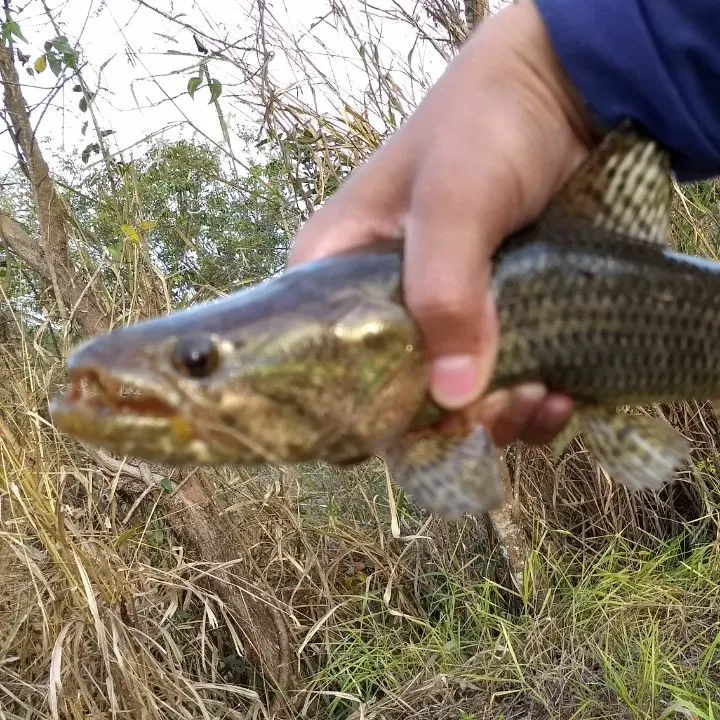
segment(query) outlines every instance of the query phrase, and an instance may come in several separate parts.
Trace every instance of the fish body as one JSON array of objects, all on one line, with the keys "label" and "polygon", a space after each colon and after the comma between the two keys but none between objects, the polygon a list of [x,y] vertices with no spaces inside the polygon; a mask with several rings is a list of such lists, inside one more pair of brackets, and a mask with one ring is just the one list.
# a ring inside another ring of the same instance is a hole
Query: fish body
[{"label": "fish body", "polygon": [[[403,252],[384,245],[311,263],[223,299],[115,331],[82,345],[70,358],[71,390],[51,403],[54,424],[82,440],[116,452],[171,464],[276,464],[320,460],[343,465],[381,453],[399,484],[427,509],[450,518],[492,509],[502,502],[503,492],[492,442],[468,411],[449,413],[437,406],[427,392],[427,359],[421,333],[405,307],[402,284]],[[615,412],[619,405],[720,397],[720,265],[669,252],[665,242],[669,219],[671,185],[666,154],[651,141],[625,129],[608,136],[570,180],[537,223],[509,237],[494,255],[492,281],[500,323],[500,348],[490,390],[533,380],[572,397],[579,407],[573,426],[612,477],[632,488],[659,488],[689,455],[688,443],[663,420]]]},{"label": "fish body", "polygon": [[632,244],[603,230],[590,229],[566,235],[561,231],[546,241],[529,238],[518,247],[500,252],[493,280],[502,331],[499,355],[492,387],[507,387],[525,381],[538,381],[585,404],[611,406],[720,397],[720,367],[718,353],[720,338],[720,265],[677,254],[645,243]]}]

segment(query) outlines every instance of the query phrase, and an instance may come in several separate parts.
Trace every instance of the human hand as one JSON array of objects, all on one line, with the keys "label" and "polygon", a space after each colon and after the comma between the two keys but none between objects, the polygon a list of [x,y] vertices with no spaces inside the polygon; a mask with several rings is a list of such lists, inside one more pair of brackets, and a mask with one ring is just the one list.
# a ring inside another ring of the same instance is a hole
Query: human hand
[{"label": "human hand", "polygon": [[460,409],[478,401],[473,413],[490,431],[496,443],[503,446],[519,438],[531,443],[549,442],[565,425],[574,409],[570,399],[533,382],[481,397],[491,377],[498,349],[498,321],[489,287],[492,254],[507,235],[534,220],[590,151],[589,123],[553,52],[533,0],[521,0],[484,21],[408,121],[382,146],[304,226],[291,249],[291,266],[376,241],[405,237],[404,289],[408,308],[422,330],[430,358],[429,387],[435,401],[447,409]]}]

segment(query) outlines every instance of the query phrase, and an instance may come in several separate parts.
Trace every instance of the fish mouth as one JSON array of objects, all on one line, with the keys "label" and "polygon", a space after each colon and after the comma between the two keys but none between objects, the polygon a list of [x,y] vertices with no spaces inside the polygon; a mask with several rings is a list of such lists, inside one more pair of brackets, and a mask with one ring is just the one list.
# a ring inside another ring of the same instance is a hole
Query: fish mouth
[{"label": "fish mouth", "polygon": [[130,377],[110,376],[96,370],[83,368],[70,372],[70,387],[65,393],[53,399],[50,405],[50,412],[57,426],[76,432],[79,426],[83,427],[85,436],[99,432],[110,423],[120,423],[126,427],[134,420],[140,421],[145,425],[150,422],[167,423],[178,416],[178,410],[168,398],[171,394],[161,392],[151,379],[135,375]]},{"label": "fish mouth", "polygon": [[134,373],[126,376],[118,373],[108,374],[86,367],[71,370],[69,389],[51,401],[49,409],[53,424],[61,430],[88,441],[111,441],[113,445],[122,444],[125,439],[134,444],[151,440],[150,436],[162,432],[169,432],[172,426],[179,427],[180,413],[171,389],[158,385],[158,377]]},{"label": "fish mouth", "polygon": [[148,383],[136,378],[113,378],[90,368],[73,372],[70,378],[70,386],[67,392],[55,401],[67,409],[75,409],[98,415],[126,415],[161,418],[170,418],[176,415],[177,411],[167,399],[160,396],[157,391],[148,387]]},{"label": "fish mouth", "polygon": [[69,390],[50,401],[50,412],[52,423],[57,429],[93,446],[119,454],[154,462],[168,463],[172,465],[205,464],[221,464],[236,460],[237,451],[234,445],[225,446],[206,428],[202,433],[202,422],[196,424],[194,414],[182,409],[183,396],[163,382],[157,374],[129,373],[125,376],[114,370],[111,376],[92,369],[80,368],[71,370]]},{"label": "fish mouth", "polygon": [[193,422],[180,411],[176,396],[159,383],[156,375],[129,374],[126,378],[113,371],[112,376],[84,368],[71,371],[69,390],[51,401],[49,409],[52,423],[57,429],[70,435],[76,439],[118,454],[161,462],[168,460],[193,461],[203,458],[210,452],[205,443],[200,442]]}]

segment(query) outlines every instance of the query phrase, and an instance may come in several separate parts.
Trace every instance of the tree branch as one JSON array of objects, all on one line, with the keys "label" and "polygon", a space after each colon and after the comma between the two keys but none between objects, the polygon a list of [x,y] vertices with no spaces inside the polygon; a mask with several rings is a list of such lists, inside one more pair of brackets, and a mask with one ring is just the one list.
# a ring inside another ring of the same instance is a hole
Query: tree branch
[{"label": "tree branch", "polygon": [[57,192],[31,123],[28,107],[20,89],[20,83],[11,47],[0,44],[0,75],[3,84],[5,106],[14,133],[19,160],[28,175],[38,215],[40,239],[35,241],[14,221],[6,215],[2,217],[2,235],[9,248],[38,272],[53,288],[61,317],[69,322],[75,320],[87,336],[109,329],[110,315],[100,298],[71,264],[69,256],[67,227],[68,213],[62,200]]},{"label": "tree branch", "polygon": [[47,270],[42,251],[38,244],[19,223],[7,214],[0,212],[0,236],[9,250],[36,272],[43,277],[47,277]]}]

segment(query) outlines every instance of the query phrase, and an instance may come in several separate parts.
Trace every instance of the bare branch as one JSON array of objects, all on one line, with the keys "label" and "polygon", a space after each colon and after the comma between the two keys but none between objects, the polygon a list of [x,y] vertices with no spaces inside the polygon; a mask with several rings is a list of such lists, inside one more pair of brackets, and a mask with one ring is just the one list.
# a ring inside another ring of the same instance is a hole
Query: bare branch
[{"label": "bare branch", "polygon": [[0,236],[7,247],[11,251],[36,272],[43,276],[47,276],[47,269],[41,249],[38,244],[16,220],[4,213],[0,212]]}]

